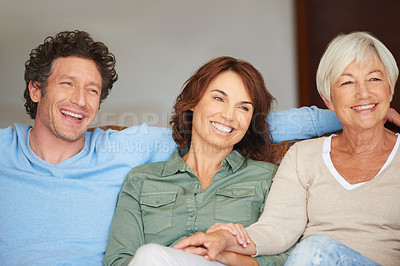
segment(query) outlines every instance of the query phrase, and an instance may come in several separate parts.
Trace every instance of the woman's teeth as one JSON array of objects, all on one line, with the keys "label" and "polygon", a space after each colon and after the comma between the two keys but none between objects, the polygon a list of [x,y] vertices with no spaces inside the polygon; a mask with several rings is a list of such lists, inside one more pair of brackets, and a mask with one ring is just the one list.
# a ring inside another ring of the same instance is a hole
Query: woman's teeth
[{"label": "woman's teeth", "polygon": [[352,107],[353,110],[355,110],[359,111],[371,109],[375,107],[375,104],[370,104],[372,105],[367,105]]},{"label": "woman's teeth", "polygon": [[212,122],[213,127],[214,127],[218,130],[223,132],[228,133],[232,132],[233,128],[224,126],[218,123]]}]

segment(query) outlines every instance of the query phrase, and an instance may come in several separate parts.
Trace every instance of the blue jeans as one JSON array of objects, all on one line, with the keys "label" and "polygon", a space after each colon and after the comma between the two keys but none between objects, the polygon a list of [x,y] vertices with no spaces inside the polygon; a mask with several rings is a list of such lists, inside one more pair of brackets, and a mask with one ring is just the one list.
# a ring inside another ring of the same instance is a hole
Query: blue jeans
[{"label": "blue jeans", "polygon": [[341,265],[345,266],[356,265],[364,265],[373,266],[380,265],[375,262],[341,243],[340,242],[328,237],[319,235],[315,235],[306,238],[299,243],[294,249],[285,264],[286,265],[294,265],[298,266],[305,265],[319,265],[323,266],[332,265]]}]

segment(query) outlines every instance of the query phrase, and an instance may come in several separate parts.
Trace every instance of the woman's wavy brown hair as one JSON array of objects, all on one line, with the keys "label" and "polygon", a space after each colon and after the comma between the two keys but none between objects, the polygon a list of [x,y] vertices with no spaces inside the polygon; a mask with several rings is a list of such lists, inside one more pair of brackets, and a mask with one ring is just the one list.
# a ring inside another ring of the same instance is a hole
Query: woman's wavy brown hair
[{"label": "woman's wavy brown hair", "polygon": [[213,59],[201,67],[184,83],[182,91],[178,96],[175,104],[173,108],[173,114],[170,122],[173,132],[173,138],[178,145],[182,148],[189,147],[191,142],[192,126],[192,120],[193,112],[189,109],[193,109],[199,102],[207,88],[213,80],[221,74],[227,71],[231,71],[238,74],[241,78],[254,105],[254,111],[250,125],[245,135],[241,141],[233,147],[241,153],[243,157],[256,160],[269,161],[271,148],[272,143],[268,124],[266,120],[267,115],[271,112],[272,106],[275,99],[266,88],[263,77],[261,74],[253,65],[246,61],[225,56]]},{"label": "woman's wavy brown hair", "polygon": [[52,72],[52,64],[56,58],[74,56],[93,60],[96,64],[102,76],[102,85],[100,99],[100,103],[107,97],[114,84],[118,78],[115,68],[116,61],[114,55],[110,53],[108,48],[103,42],[95,42],[87,32],[75,30],[76,31],[64,31],[57,34],[54,38],[50,36],[45,39],[43,44],[32,50],[30,54],[30,58],[25,64],[25,76],[26,88],[24,92],[24,97],[26,101],[24,105],[28,113],[33,120],[36,116],[37,104],[31,100],[29,92],[29,85],[30,81],[35,81],[39,82],[42,95],[45,95],[45,89],[47,85],[48,79]]}]

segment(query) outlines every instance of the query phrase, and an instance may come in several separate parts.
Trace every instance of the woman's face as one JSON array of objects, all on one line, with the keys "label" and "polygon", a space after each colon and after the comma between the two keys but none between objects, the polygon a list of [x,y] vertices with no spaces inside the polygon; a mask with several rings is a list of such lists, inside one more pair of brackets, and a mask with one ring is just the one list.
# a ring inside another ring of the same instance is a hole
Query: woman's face
[{"label": "woman's face", "polygon": [[336,82],[331,87],[331,103],[326,103],[329,108],[335,112],[344,127],[347,126],[354,128],[363,129],[372,128],[378,126],[383,126],[392,98],[389,85],[388,80],[384,66],[378,56],[376,55],[363,64],[356,63],[354,61],[347,66],[342,74]]},{"label": "woman's face", "polygon": [[240,76],[234,72],[230,71],[226,71],[219,75],[211,82],[198,104],[192,109],[193,113],[192,136],[191,141],[192,145],[203,145],[200,147],[211,148],[209,151],[232,150],[234,145],[240,141],[246,133],[251,121],[254,110],[253,103],[246,89]]}]

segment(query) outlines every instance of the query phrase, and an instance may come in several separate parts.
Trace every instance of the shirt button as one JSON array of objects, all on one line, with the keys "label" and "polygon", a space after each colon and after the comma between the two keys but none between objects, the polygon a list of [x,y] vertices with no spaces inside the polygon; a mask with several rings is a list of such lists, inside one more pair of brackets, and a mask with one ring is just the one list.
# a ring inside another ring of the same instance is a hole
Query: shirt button
[{"label": "shirt button", "polygon": [[196,211],[195,213],[194,211],[190,213],[190,217],[194,217],[196,215]]},{"label": "shirt button", "polygon": [[238,192],[236,191],[232,191],[232,195],[237,196],[238,194]]},{"label": "shirt button", "polygon": [[162,202],[161,201],[160,197],[159,199],[158,197],[155,202],[158,203]]}]

